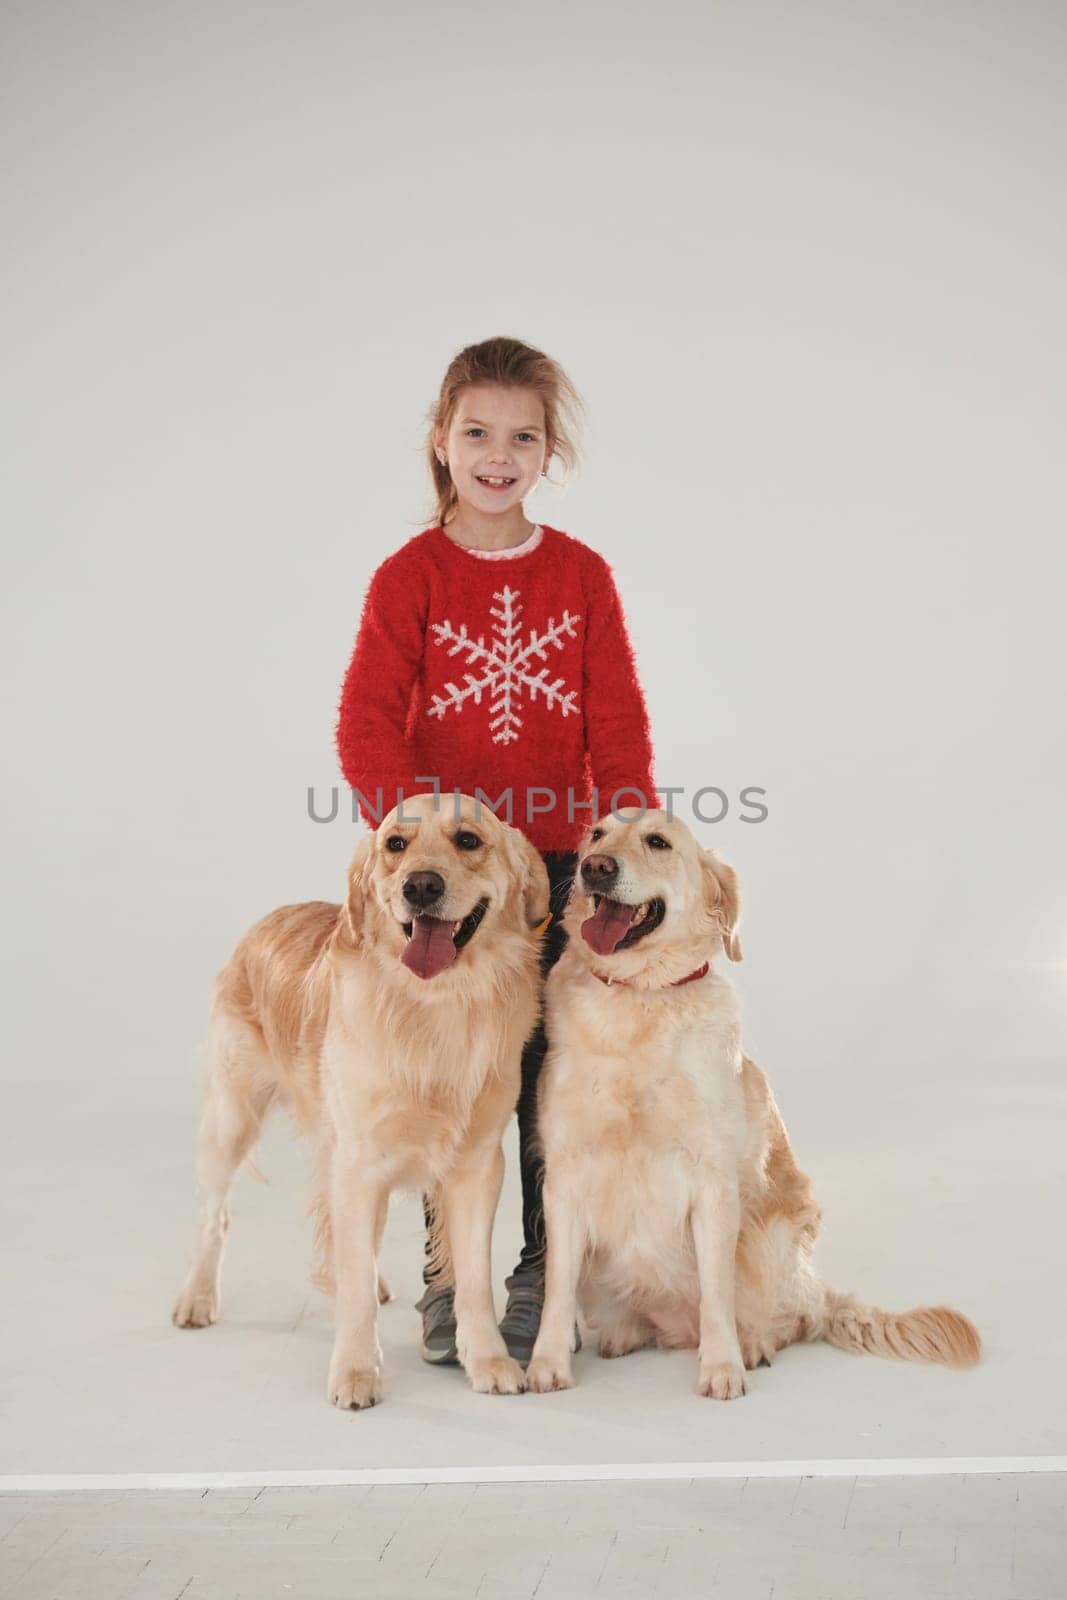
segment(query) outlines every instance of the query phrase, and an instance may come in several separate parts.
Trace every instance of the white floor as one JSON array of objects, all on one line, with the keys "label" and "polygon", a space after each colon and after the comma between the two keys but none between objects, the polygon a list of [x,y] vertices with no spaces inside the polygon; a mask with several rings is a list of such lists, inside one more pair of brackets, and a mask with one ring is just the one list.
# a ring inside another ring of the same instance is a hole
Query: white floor
[{"label": "white floor", "polygon": [[[306,1157],[283,1117],[271,1125],[258,1157],[270,1186],[239,1180],[224,1278],[223,1320],[211,1330],[178,1332],[168,1317],[189,1256],[197,1095],[193,1080],[24,1085],[4,1089],[4,1181],[9,1257],[5,1280],[0,1488],[162,1484],[284,1484],[660,1474],[669,1477],[1005,1471],[1067,1467],[1067,1392],[1063,1356],[1063,1089],[1058,1080],[975,1070],[967,1097],[940,1091],[936,1073],[902,1076],[872,1104],[869,1086],[850,1098],[815,1079],[779,1092],[793,1141],[827,1211],[818,1257],[830,1282],[893,1308],[925,1302],[954,1303],[971,1314],[987,1342],[984,1364],[969,1374],[849,1356],[821,1345],[794,1348],[754,1375],[746,1398],[726,1405],[695,1396],[693,1354],[645,1352],[611,1363],[583,1351],[575,1390],[554,1396],[475,1397],[459,1371],[426,1367],[416,1350],[422,1216],[413,1201],[395,1202],[385,1244],[386,1269],[400,1298],[382,1311],[386,1402],[368,1413],[338,1413],[325,1399],[331,1305],[307,1284]],[[519,1235],[514,1160],[510,1160],[494,1257],[498,1287],[512,1264]]]},{"label": "white floor", "polygon": [[700,1482],[584,1484],[473,1484],[444,1486],[0,1495],[0,1595],[12,1600],[349,1600],[356,1594],[385,1600],[573,1600],[689,1600],[712,1594],[745,1600],[1060,1600],[1066,1584],[1065,1479],[1057,1474],[933,1478],[787,1478]]}]

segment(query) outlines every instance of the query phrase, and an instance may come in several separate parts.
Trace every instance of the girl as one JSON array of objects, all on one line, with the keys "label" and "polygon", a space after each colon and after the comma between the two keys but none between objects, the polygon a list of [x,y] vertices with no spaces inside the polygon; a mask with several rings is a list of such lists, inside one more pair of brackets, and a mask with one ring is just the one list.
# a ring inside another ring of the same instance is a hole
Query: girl
[{"label": "girl", "polygon": [[[647,713],[611,568],[600,555],[563,531],[527,521],[522,505],[556,455],[570,468],[577,456],[562,413],[582,402],[557,362],[516,339],[497,337],[463,349],[450,363],[429,418],[427,453],[436,496],[435,523],[385,559],[372,576],[341,694],[336,729],[340,766],[372,828],[404,798],[439,786],[445,808],[454,790],[474,795],[523,832],[542,854],[550,879],[552,916],[542,943],[542,975],[559,959],[566,937],[560,925],[577,863],[577,845],[585,828],[614,805],[656,805]],[[526,1364],[537,1336],[543,1299],[545,1239],[541,1194],[543,1167],[536,1150],[536,1084],[547,1046],[541,1021],[525,1046],[518,1106],[524,1245],[512,1276],[501,1330],[512,1357]],[[422,1300],[424,1359],[456,1363],[453,1287],[432,1271],[429,1236]],[[424,1200],[428,1236],[434,1228],[431,1202]]]}]

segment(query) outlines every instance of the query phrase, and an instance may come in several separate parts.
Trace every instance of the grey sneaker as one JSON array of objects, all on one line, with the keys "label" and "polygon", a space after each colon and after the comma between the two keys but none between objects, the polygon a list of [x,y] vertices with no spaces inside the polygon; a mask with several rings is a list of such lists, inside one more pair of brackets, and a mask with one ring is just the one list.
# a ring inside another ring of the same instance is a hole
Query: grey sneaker
[{"label": "grey sneaker", "polygon": [[422,1335],[421,1352],[423,1360],[435,1364],[459,1365],[456,1343],[457,1330],[454,1307],[454,1288],[450,1285],[429,1285],[415,1307],[422,1313]]},{"label": "grey sneaker", "polygon": [[[542,1280],[535,1279],[514,1283],[508,1279],[509,1291],[505,1312],[499,1326],[510,1356],[525,1367],[530,1361],[539,1330],[544,1298],[544,1285]],[[581,1340],[576,1323],[574,1333],[574,1350],[581,1350]]]}]

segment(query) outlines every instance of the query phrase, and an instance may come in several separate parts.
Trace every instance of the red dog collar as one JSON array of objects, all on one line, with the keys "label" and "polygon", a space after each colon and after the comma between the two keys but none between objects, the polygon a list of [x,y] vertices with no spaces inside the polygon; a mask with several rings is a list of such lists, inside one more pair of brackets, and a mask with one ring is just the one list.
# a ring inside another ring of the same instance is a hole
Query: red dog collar
[{"label": "red dog collar", "polygon": [[[678,986],[702,978],[709,971],[710,963],[706,961],[700,968],[679,980],[674,980],[670,986]],[[619,985],[628,986],[627,981],[610,977],[605,977],[598,973],[594,972],[594,976],[607,985]]]}]

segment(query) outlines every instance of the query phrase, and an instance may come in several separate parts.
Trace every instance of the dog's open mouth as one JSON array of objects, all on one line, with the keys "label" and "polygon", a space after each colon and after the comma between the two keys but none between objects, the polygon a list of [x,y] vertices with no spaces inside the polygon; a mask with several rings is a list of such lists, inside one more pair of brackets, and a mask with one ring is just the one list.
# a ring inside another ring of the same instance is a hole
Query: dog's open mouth
[{"label": "dog's open mouth", "polygon": [[586,942],[597,954],[608,955],[632,946],[660,925],[665,914],[665,904],[658,896],[638,905],[625,904],[594,893],[595,914],[581,924],[581,933]]},{"label": "dog's open mouth", "polygon": [[428,979],[436,976],[454,962],[458,953],[470,940],[484,916],[489,904],[488,899],[482,899],[467,916],[456,922],[424,915],[415,917],[412,922],[402,924],[408,942],[401,957],[403,963],[420,977]]}]

